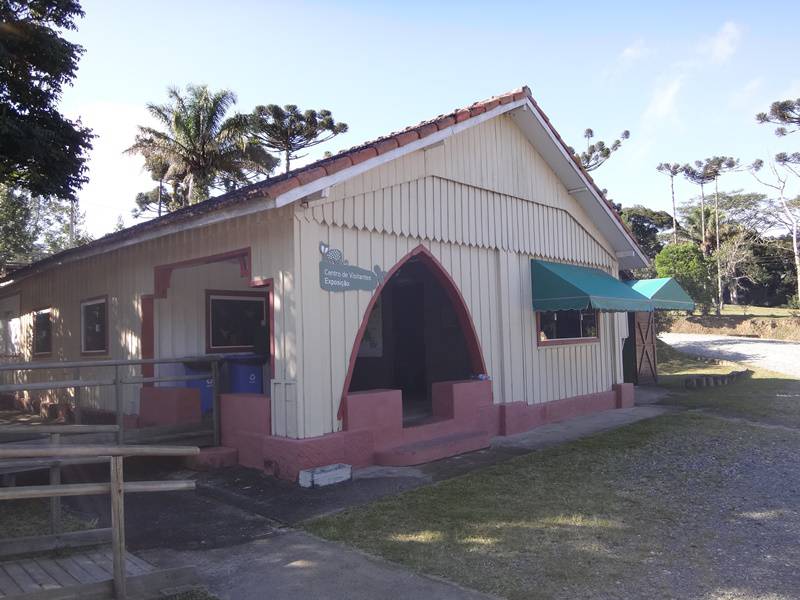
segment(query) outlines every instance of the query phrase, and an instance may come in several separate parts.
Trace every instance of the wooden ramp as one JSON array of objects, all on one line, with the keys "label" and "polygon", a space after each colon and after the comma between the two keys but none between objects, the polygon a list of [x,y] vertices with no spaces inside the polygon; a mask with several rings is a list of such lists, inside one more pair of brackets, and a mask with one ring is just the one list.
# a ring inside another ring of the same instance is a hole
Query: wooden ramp
[{"label": "wooden ramp", "polygon": [[[0,562],[0,598],[20,598],[48,600],[75,598],[113,598],[113,554],[109,548],[74,551],[68,555],[56,555],[49,557],[30,557]],[[157,597],[164,590],[181,588],[196,583],[196,575],[192,567],[165,570],[161,570],[130,553],[126,553],[125,568],[129,598],[139,598]]]}]

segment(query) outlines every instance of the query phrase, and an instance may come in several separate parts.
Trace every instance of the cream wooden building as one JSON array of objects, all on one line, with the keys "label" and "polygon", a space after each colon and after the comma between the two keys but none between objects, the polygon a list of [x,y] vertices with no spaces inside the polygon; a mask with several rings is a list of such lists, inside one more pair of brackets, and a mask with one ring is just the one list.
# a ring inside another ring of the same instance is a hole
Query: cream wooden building
[{"label": "cream wooden building", "polygon": [[[633,392],[622,384],[621,347],[628,334],[625,314],[593,309],[546,313],[534,311],[531,260],[580,266],[616,279],[620,269],[645,266],[646,258],[586,172],[580,168],[526,88],[470,106],[267,181],[133,227],[47,259],[10,275],[0,285],[0,332],[5,360],[63,360],[141,357],[176,357],[259,349],[268,353],[262,392],[224,394],[221,411],[223,444],[237,449],[239,462],[293,478],[299,468],[336,462],[410,464],[488,445],[491,435],[516,433],[549,421],[628,404]],[[124,407],[135,424],[141,390],[129,388]],[[80,400],[98,411],[109,408],[101,390]]]}]

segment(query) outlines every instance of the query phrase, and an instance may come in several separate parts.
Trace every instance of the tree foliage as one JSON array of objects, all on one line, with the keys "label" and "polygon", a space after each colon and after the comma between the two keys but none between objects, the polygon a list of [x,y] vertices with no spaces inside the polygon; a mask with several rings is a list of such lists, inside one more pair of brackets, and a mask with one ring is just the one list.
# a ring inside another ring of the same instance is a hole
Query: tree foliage
[{"label": "tree foliage", "polygon": [[9,262],[24,261],[33,248],[34,236],[28,225],[31,214],[29,199],[26,194],[15,192],[5,185],[0,184],[0,272]]},{"label": "tree foliage", "polygon": [[647,256],[652,260],[660,251],[665,246],[659,238],[660,233],[672,227],[673,221],[672,216],[664,211],[658,211],[639,205],[623,208],[621,212],[622,219],[630,228],[638,244]]},{"label": "tree foliage", "polygon": [[78,189],[86,182],[85,166],[93,135],[80,122],[67,119],[56,108],[64,87],[72,83],[83,48],[62,38],[60,31],[75,29],[75,20],[83,15],[79,2],[75,0],[3,0],[0,4],[0,182],[17,189],[23,189],[37,196],[53,196],[75,200]]},{"label": "tree foliage", "polygon": [[610,145],[601,140],[592,142],[595,136],[593,129],[587,128],[584,132],[584,137],[587,143],[586,149],[578,154],[573,147],[569,147],[570,152],[576,156],[586,171],[592,171],[598,168],[610,158],[612,154],[621,148],[623,141],[630,138],[630,132],[626,129]]},{"label": "tree foliage", "polygon": [[678,228],[676,202],[674,183],[674,178],[683,172],[683,166],[678,163],[663,162],[658,164],[656,168],[658,172],[667,175],[670,179],[670,185],[672,205],[672,218],[673,242],[677,243]]},{"label": "tree foliage", "polygon": [[707,311],[713,301],[712,284],[712,264],[697,246],[692,243],[681,243],[667,245],[659,252],[654,261],[657,277],[674,277],[696,303],[700,305],[702,310]]},{"label": "tree foliage", "polygon": [[286,173],[290,170],[291,161],[303,157],[302,151],[325,142],[338,135],[346,132],[348,128],[346,123],[336,122],[331,112],[327,110],[308,110],[301,112],[296,105],[289,104],[282,107],[274,104],[256,106],[249,118],[250,133],[263,147],[278,153],[282,156]]},{"label": "tree foliage", "polygon": [[[126,152],[143,155],[146,167],[161,187],[165,182],[171,189],[168,208],[178,208],[208,199],[211,188],[230,190],[254,181],[269,174],[277,164],[277,160],[249,135],[249,120],[240,115],[227,116],[236,101],[236,95],[228,90],[211,91],[206,85],[188,85],[184,94],[179,88],[168,88],[168,102],[164,104],[147,104],[147,110],[161,128],[140,126],[134,143]],[[147,210],[154,198],[151,194],[138,197],[139,211]]]},{"label": "tree foliage", "polygon": [[761,124],[769,123],[777,125],[775,130],[775,134],[781,137],[793,132],[800,131],[800,98],[792,100],[786,100],[776,101],[772,103],[768,112],[761,112],[756,115],[756,121]]}]

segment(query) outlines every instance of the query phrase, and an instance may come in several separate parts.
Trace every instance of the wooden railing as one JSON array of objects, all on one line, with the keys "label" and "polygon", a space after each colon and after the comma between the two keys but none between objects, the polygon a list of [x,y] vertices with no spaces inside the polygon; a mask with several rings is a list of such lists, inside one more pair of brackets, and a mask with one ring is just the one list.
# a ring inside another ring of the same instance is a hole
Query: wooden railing
[{"label": "wooden railing", "polygon": [[[17,373],[46,370],[73,370],[71,379],[24,383],[0,384],[0,394],[33,391],[46,391],[64,389],[72,389],[74,394],[76,423],[81,424],[81,388],[114,386],[114,405],[116,417],[117,437],[119,445],[124,442],[124,405],[122,395],[122,386],[167,382],[184,382],[198,380],[210,380],[212,388],[212,412],[214,445],[220,445],[220,412],[219,405],[220,383],[220,362],[223,358],[214,354],[188,357],[150,359],[59,361],[46,362],[42,361],[7,364],[0,364],[0,373],[7,372]],[[204,362],[210,363],[211,368],[209,372],[148,377],[124,377],[121,372],[122,367],[164,364],[191,363]],[[81,379],[81,368],[114,368],[114,377],[91,379]]]},{"label": "wooden railing", "polygon": [[[116,598],[126,598],[124,505],[124,493],[195,490],[195,482],[187,480],[123,482],[123,458],[131,456],[185,456],[196,455],[200,450],[196,447],[140,446],[87,446],[71,445],[65,446],[51,443],[50,445],[0,445],[0,460],[17,461],[29,460],[44,461],[48,464],[63,464],[68,461],[82,460],[110,462],[110,482],[104,483],[63,484],[59,480],[48,485],[38,485],[7,488],[0,488],[0,500],[12,500],[42,498],[54,499],[69,496],[78,496],[110,494],[111,504],[111,526],[110,531],[113,559],[113,589]],[[0,545],[0,554],[38,552],[59,548],[83,545],[93,545],[102,542],[108,530],[93,530],[3,541]],[[53,431],[70,426],[52,426]]]}]

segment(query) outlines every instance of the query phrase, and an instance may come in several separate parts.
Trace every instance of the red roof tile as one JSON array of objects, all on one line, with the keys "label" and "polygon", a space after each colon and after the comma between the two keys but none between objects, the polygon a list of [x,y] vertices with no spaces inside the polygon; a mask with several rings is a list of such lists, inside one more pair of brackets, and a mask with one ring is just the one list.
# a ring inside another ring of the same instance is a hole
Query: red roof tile
[{"label": "red roof tile", "polygon": [[[525,86],[516,90],[475,103],[383,137],[291,171],[205,201],[111,234],[82,246],[59,253],[15,272],[13,278],[21,277],[52,264],[58,264],[68,256],[118,242],[160,227],[191,220],[209,212],[234,205],[240,202],[265,197],[275,198],[294,189],[338,172],[462,122],[491,110],[496,107],[527,98],[553,131],[558,141],[567,149],[568,147],[533,98],[529,88]],[[590,184],[606,204],[611,206],[577,158],[568,152],[579,169],[583,172]],[[628,228],[613,208],[612,213],[634,239]]]}]

